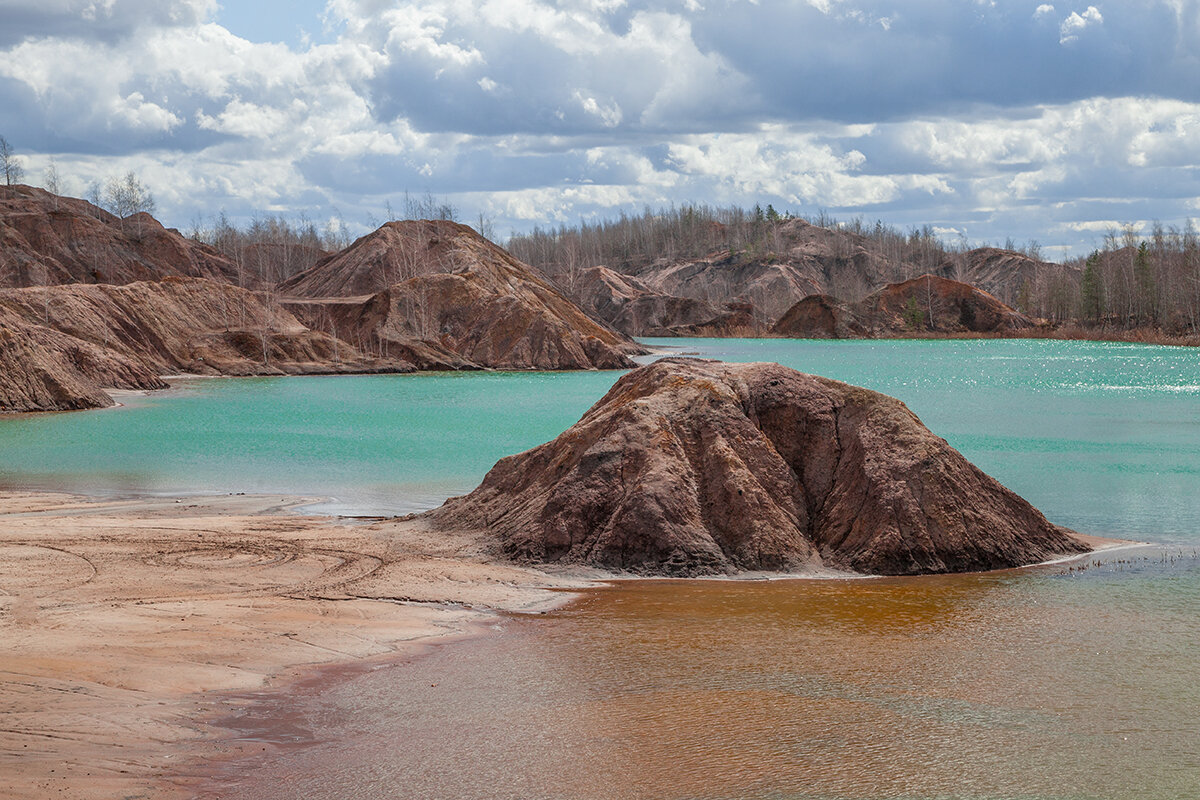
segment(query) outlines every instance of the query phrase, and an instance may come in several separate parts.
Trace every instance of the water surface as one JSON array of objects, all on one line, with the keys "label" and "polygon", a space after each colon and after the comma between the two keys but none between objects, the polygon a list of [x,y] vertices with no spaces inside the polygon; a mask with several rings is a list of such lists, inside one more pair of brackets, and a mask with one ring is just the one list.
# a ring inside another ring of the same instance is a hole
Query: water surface
[{"label": "water surface", "polygon": [[430,655],[298,696],[271,696],[245,712],[259,718],[286,710],[308,728],[308,745],[235,765],[210,787],[226,800],[385,798],[663,800],[926,798],[1130,800],[1197,797],[1200,782],[1200,562],[1193,553],[1152,548],[1098,559],[1086,570],[1051,567],[982,575],[838,581],[636,581],[589,593],[578,603],[544,617],[502,619],[503,634],[440,648]]},{"label": "water surface", "polygon": [[[120,409],[0,418],[0,486],[106,493],[265,492],[333,497],[318,509],[336,513],[387,514],[422,510],[475,487],[496,459],[548,441],[578,419],[620,375],[617,371],[574,373],[472,373],[408,376],[304,377],[178,381],[174,389],[139,399]],[[933,341],[669,340],[647,340],[652,344],[734,361],[768,360],[875,389],[903,399],[932,430],[1059,523],[1096,534],[1186,543],[1200,526],[1200,366],[1196,349],[1108,343],[1023,340]]]},{"label": "water surface", "polygon": [[[1151,541],[1151,547],[1094,557],[1073,568],[1054,566],[983,575],[817,582],[633,582],[595,591],[552,615],[499,619],[504,636],[485,637],[347,680],[264,697],[245,713],[269,719],[284,710],[302,733],[301,745],[230,767],[213,785],[223,798],[669,798],[673,800],[919,798],[1118,800],[1200,797],[1200,357],[1191,349],[1083,342],[1011,341],[810,342],[781,340],[664,340],[651,343],[735,361],[768,360],[876,389],[903,399],[931,429],[1058,522],[1088,532]],[[188,381],[117,410],[0,419],[0,483],[10,486],[105,492],[262,491],[333,496],[326,510],[384,514],[426,508],[476,485],[495,459],[547,441],[575,421],[620,376],[616,373],[478,373],[474,374]],[[261,736],[262,720],[242,725]]]}]

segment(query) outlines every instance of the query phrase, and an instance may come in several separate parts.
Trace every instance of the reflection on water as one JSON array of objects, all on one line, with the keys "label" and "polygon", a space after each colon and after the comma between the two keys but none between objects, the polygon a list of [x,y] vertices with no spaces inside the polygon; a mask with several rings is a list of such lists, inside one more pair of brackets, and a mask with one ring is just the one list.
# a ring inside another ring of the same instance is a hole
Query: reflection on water
[{"label": "reflection on water", "polygon": [[770,582],[638,581],[590,592],[566,609],[541,617],[504,619],[504,634],[440,649],[431,655],[298,697],[268,699],[251,714],[273,713],[281,702],[304,714],[321,742],[253,766],[235,765],[241,788],[222,783],[223,797],[335,798],[1184,798],[1200,793],[1200,562],[1190,550],[1166,560],[1160,548],[1098,556],[1083,572],[1052,566],[1014,572],[932,578]]}]

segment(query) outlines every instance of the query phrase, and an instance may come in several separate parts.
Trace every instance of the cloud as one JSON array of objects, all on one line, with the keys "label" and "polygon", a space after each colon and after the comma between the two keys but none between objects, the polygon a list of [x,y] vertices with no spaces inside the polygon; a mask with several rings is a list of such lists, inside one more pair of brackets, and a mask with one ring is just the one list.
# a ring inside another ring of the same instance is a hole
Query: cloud
[{"label": "cloud", "polygon": [[0,46],[18,43],[24,40],[48,37],[67,37],[98,41],[113,42],[141,28],[178,26],[183,27],[194,25],[210,18],[216,11],[216,0],[0,0],[4,23],[0,28]]},{"label": "cloud", "polygon": [[1088,6],[1084,13],[1072,12],[1060,25],[1060,44],[1067,44],[1077,41],[1084,30],[1090,27],[1097,27],[1103,24],[1104,20],[1099,10],[1094,6]]},{"label": "cloud", "polygon": [[299,47],[246,41],[216,23],[211,0],[0,1],[0,130],[27,156],[31,175],[53,154],[78,185],[132,168],[151,181],[169,224],[224,207],[235,214],[284,209],[322,219],[336,206],[351,220],[362,219],[405,190],[444,194],[461,207],[487,211],[513,227],[662,203],[772,203],[781,208],[879,215],[896,224],[931,224],[975,238],[1035,237],[1070,248],[1089,231],[1064,224],[1123,217],[1181,219],[1194,210],[1200,143],[1200,2],[1193,0],[1079,7],[944,0],[816,0],[812,2],[635,0],[330,0],[324,43]]}]

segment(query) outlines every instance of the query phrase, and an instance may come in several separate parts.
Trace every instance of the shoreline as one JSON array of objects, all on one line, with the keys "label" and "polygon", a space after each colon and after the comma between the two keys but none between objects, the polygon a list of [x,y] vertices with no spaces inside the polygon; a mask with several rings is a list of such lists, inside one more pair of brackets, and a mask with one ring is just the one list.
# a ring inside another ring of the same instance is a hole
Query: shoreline
[{"label": "shoreline", "polygon": [[[281,695],[306,682],[321,682],[410,660],[436,647],[490,634],[499,614],[541,613],[567,605],[581,592],[619,581],[647,579],[587,569],[551,572],[491,562],[479,534],[433,532],[413,518],[353,519],[308,515],[297,510],[312,498],[283,495],[168,496],[97,499],[66,493],[0,491],[0,634],[8,645],[0,657],[0,790],[8,798],[125,796],[190,797],[221,777],[213,762],[236,763],[271,743],[237,735],[237,711]],[[706,580],[857,580],[873,578],[824,570],[814,574],[714,576]],[[1064,563],[1135,543],[1081,536],[1097,550],[1045,563]]]},{"label": "shoreline", "polygon": [[272,691],[315,669],[408,658],[433,644],[471,635],[501,611],[536,612],[570,601],[570,594],[546,590],[586,588],[588,580],[489,563],[476,536],[428,533],[414,520],[347,521],[296,514],[295,505],[306,498],[246,495],[97,501],[71,494],[0,492],[0,635],[7,644],[0,656],[0,794],[11,799],[50,797],[191,796],[178,777],[211,755],[219,733],[211,723],[238,693]]}]

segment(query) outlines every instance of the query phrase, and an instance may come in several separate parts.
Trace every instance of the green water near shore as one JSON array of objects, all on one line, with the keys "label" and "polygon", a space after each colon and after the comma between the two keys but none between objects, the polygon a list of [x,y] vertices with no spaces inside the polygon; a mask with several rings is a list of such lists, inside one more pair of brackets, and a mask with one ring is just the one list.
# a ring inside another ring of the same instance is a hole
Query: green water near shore
[{"label": "green water near shore", "polygon": [[[423,510],[474,487],[497,459],[549,440],[578,419],[620,375],[614,372],[580,373],[467,373],[439,375],[179,380],[172,390],[127,400],[121,409],[0,419],[0,486],[119,494],[213,492],[265,492],[331,497],[316,509],[332,513],[389,514]],[[767,360],[875,389],[902,398],[929,426],[986,471],[1032,501],[1054,521],[1092,533],[1173,542],[1191,542],[1200,528],[1200,356],[1194,349],[1104,343],[1019,340],[835,342],[780,340],[668,340],[648,340],[651,345],[733,361]]]}]

